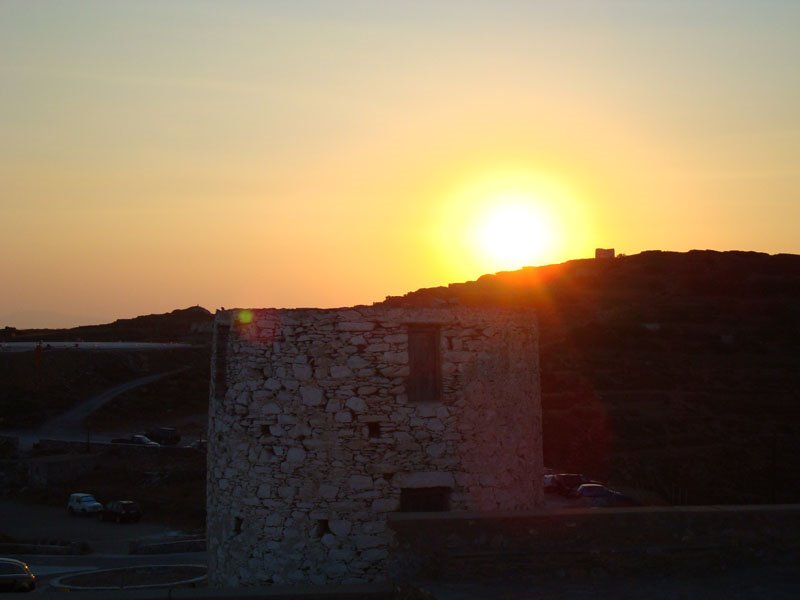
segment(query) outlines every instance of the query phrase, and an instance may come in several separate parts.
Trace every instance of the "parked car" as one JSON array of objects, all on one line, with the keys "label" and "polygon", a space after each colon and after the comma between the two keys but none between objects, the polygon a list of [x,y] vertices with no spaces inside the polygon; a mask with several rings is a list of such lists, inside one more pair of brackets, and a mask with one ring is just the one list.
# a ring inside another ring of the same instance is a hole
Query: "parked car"
[{"label": "parked car", "polygon": [[7,558],[0,558],[0,591],[27,592],[33,591],[36,586],[36,577],[31,571],[27,564],[18,560]]},{"label": "parked car", "polygon": [[181,436],[178,430],[173,427],[155,427],[145,432],[145,434],[149,439],[162,445],[175,445],[180,442]]},{"label": "parked car", "polygon": [[96,514],[103,510],[102,504],[98,502],[92,494],[84,493],[72,493],[69,498],[67,508],[68,512],[72,515],[87,515]]},{"label": "parked car", "polygon": [[104,521],[114,521],[118,523],[125,522],[137,522],[141,519],[142,515],[140,507],[136,502],[128,500],[109,501],[104,508],[99,514],[99,518]]},{"label": "parked car", "polygon": [[555,480],[554,478],[555,472],[552,468],[544,467],[543,472],[543,488],[546,493],[555,491]]},{"label": "parked car", "polygon": [[151,440],[151,439],[144,435],[138,434],[134,434],[124,438],[116,438],[111,440],[111,443],[123,444],[140,445],[148,446],[152,447],[156,447],[160,446],[160,444]]},{"label": "parked car", "polygon": [[203,439],[199,439],[186,446],[186,448],[190,448],[205,453],[207,450],[207,440]]},{"label": "parked car", "polygon": [[554,486],[554,491],[563,496],[572,496],[580,485],[588,483],[598,483],[592,481],[586,476],[582,474],[564,473],[553,474],[552,486]]},{"label": "parked car", "polygon": [[576,490],[574,496],[579,498],[586,499],[591,506],[597,507],[638,506],[636,501],[615,490],[610,489],[603,485],[594,483],[581,484]]}]

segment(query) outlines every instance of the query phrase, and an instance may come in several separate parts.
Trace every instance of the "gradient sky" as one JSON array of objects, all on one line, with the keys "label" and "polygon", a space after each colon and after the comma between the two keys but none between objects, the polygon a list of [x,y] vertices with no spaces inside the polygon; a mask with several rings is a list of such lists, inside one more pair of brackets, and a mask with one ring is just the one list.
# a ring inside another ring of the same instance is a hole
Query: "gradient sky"
[{"label": "gradient sky", "polygon": [[[592,256],[595,247],[615,247],[618,252],[704,248],[800,253],[800,2],[712,0],[631,1],[406,1],[48,2],[0,0],[0,324],[22,327],[88,324],[200,304],[206,307],[335,306],[369,303],[419,288],[476,278],[485,272]],[[482,227],[509,195],[529,203],[540,222],[531,230],[539,245],[522,258],[501,259],[481,239]]]}]

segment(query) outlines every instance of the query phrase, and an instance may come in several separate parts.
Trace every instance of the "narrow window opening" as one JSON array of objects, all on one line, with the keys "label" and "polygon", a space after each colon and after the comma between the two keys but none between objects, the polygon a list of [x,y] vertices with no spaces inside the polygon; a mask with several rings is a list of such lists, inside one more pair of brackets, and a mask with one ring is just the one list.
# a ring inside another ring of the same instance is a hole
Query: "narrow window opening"
[{"label": "narrow window opening", "polygon": [[243,524],[243,519],[240,517],[235,517],[234,524],[234,533],[237,534],[237,535],[241,533]]},{"label": "narrow window opening", "polygon": [[380,423],[374,422],[370,422],[368,425],[368,434],[370,438],[379,438],[381,434],[381,428]]},{"label": "narrow window opening", "polygon": [[317,522],[316,533],[316,537],[319,538],[323,537],[326,534],[331,532],[328,519],[318,519]]},{"label": "narrow window opening", "polygon": [[445,512],[450,510],[450,498],[451,488],[447,487],[432,487],[428,488],[401,488],[400,512]]},{"label": "narrow window opening", "polygon": [[408,341],[409,373],[407,389],[409,402],[441,402],[441,388],[440,326],[430,324],[410,324],[408,328]]},{"label": "narrow window opening", "polygon": [[227,391],[227,350],[230,326],[219,325],[216,329],[215,352],[214,379],[215,397],[218,399],[223,399]]}]

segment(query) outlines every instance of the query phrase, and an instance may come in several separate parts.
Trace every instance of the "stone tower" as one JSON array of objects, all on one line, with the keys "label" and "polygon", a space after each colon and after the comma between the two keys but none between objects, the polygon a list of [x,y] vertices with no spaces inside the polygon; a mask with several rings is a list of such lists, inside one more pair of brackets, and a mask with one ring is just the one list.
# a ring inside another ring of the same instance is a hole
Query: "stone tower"
[{"label": "stone tower", "polygon": [[393,536],[385,515],[391,511],[528,510],[542,504],[541,416],[535,315],[528,309],[492,308],[392,308],[376,305],[346,309],[246,310],[220,311],[216,315],[210,405],[207,510],[210,584],[224,586],[305,583],[352,583],[387,580]]}]

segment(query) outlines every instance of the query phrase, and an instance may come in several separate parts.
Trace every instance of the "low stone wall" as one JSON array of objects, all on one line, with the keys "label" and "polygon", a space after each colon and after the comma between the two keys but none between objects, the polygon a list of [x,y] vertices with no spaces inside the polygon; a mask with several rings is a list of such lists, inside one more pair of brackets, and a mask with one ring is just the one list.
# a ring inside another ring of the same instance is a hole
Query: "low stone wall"
[{"label": "low stone wall", "polygon": [[506,575],[557,573],[579,576],[601,573],[617,575],[639,573],[666,574],[722,570],[744,564],[795,564],[800,556],[800,505],[762,506],[653,507],[616,509],[583,509],[522,514],[434,513],[392,514],[389,525],[397,537],[391,567],[397,579],[429,578],[450,580],[490,578]]},{"label": "low stone wall", "polygon": [[4,543],[0,544],[0,554],[5,555],[45,555],[49,556],[62,555],[86,555],[92,550],[86,542],[73,542],[68,544],[46,544],[24,543]]},{"label": "low stone wall", "polygon": [[99,466],[112,466],[124,461],[128,464],[143,464],[166,465],[178,458],[195,458],[202,456],[196,449],[170,446],[154,447],[97,442],[87,443],[43,439],[37,443],[35,456],[14,459],[0,460],[0,484],[7,486],[27,485],[40,488],[69,482],[94,470]]},{"label": "low stone wall", "polygon": [[16,456],[19,450],[19,438],[15,436],[0,436],[0,457],[7,458]]},{"label": "low stone wall", "polygon": [[186,553],[191,552],[202,552],[206,550],[206,538],[201,538],[183,539],[168,542],[154,543],[147,543],[140,540],[134,540],[129,543],[129,554],[136,554],[138,555]]},{"label": "low stone wall", "polygon": [[36,445],[37,452],[41,454],[70,453],[111,453],[130,456],[139,456],[145,453],[158,453],[173,456],[188,456],[197,455],[198,451],[192,448],[187,448],[179,446],[161,446],[157,447],[140,445],[102,442],[70,441],[42,439]]},{"label": "low stone wall", "polygon": [[98,463],[98,454],[67,454],[65,455],[37,457],[21,460],[27,471],[27,478],[26,483],[34,487],[43,488],[49,486],[71,481],[92,471]]},{"label": "low stone wall", "polygon": [[15,486],[27,483],[27,471],[25,467],[19,459],[2,459],[0,462],[0,488],[5,489]]}]

